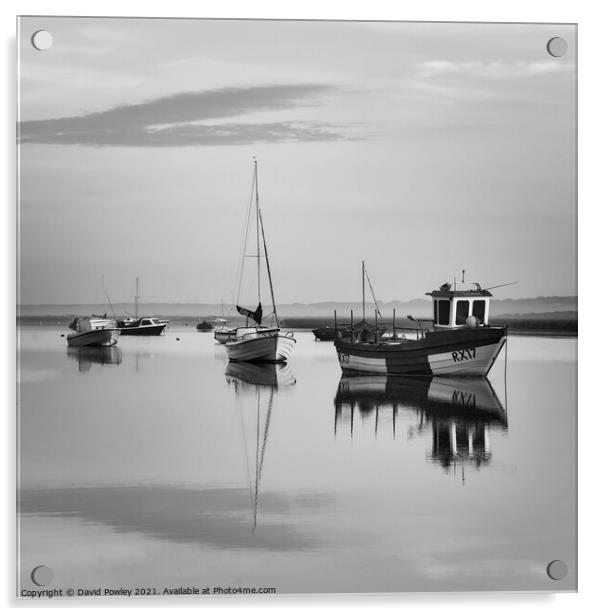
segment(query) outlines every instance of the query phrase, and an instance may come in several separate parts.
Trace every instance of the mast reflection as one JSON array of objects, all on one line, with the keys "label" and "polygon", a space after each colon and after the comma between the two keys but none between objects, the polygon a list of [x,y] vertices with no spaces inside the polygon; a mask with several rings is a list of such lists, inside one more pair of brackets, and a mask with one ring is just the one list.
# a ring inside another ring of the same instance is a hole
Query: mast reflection
[{"label": "mast reflection", "polygon": [[507,414],[489,380],[485,378],[457,378],[435,377],[423,379],[402,377],[373,376],[341,377],[335,399],[335,437],[344,427],[352,439],[357,426],[358,415],[362,420],[362,425],[366,426],[366,419],[373,417],[375,438],[383,434],[383,416],[390,417],[391,428],[388,432],[395,439],[401,414],[408,427],[408,439],[418,434],[430,432],[432,444],[426,458],[448,470],[460,463],[463,472],[465,464],[479,468],[490,463],[492,456],[489,433],[493,430],[508,431]]},{"label": "mast reflection", "polygon": [[[244,445],[247,474],[253,519],[251,533],[255,533],[257,526],[259,498],[259,489],[263,469],[269,430],[275,396],[278,390],[295,384],[296,380],[287,364],[262,364],[243,362],[229,362],[226,368],[225,374],[227,382],[234,387],[235,394],[239,404],[242,437]],[[254,432],[255,438],[255,450],[254,461],[250,459],[250,450],[247,439],[248,430],[245,420],[245,415],[250,413],[252,408],[255,412]],[[254,473],[250,469],[254,462]]]}]

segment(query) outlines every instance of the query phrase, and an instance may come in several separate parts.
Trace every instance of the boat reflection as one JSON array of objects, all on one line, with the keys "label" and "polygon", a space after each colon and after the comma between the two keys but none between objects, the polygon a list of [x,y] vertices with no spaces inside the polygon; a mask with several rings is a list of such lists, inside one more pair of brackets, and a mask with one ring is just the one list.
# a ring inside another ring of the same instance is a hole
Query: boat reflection
[{"label": "boat reflection", "polygon": [[[295,379],[288,364],[260,364],[245,362],[231,362],[227,365],[225,373],[227,382],[233,386],[237,400],[241,423],[241,432],[245,454],[247,480],[249,485],[250,503],[253,519],[251,531],[254,535],[257,528],[259,503],[259,491],[266,452],[275,394],[280,390],[296,383]],[[252,442],[253,440],[255,452],[251,461]]]},{"label": "boat reflection", "polygon": [[295,384],[296,380],[290,368],[287,364],[262,364],[247,362],[231,362],[227,365],[225,373],[227,382],[235,386],[235,388],[244,388],[252,385],[278,389]]},{"label": "boat reflection", "polygon": [[490,463],[492,455],[490,444],[490,434],[492,430],[507,431],[507,414],[489,380],[485,378],[455,378],[435,377],[426,379],[383,376],[341,377],[335,399],[335,436],[343,425],[348,425],[351,439],[357,422],[357,413],[363,420],[374,417],[374,431],[375,437],[383,433],[384,416],[388,416],[386,422],[391,424],[390,434],[395,438],[400,420],[407,425],[408,438],[430,432],[432,439],[432,446],[427,458],[447,469],[455,468],[458,463],[462,466],[471,465],[477,468]]},{"label": "boat reflection", "polygon": [[111,364],[120,364],[122,361],[122,353],[120,348],[116,346],[104,347],[88,347],[67,347],[67,355],[78,363],[78,372],[88,372],[93,364],[98,364],[102,365]]}]

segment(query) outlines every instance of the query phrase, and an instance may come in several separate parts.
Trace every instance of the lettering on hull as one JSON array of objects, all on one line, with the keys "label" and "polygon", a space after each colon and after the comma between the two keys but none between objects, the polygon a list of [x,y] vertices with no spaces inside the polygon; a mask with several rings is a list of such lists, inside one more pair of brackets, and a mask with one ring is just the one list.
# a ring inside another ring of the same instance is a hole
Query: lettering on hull
[{"label": "lettering on hull", "polygon": [[470,348],[462,349],[457,351],[453,351],[451,354],[454,362],[456,362],[473,359],[476,357],[476,350],[475,346]]}]

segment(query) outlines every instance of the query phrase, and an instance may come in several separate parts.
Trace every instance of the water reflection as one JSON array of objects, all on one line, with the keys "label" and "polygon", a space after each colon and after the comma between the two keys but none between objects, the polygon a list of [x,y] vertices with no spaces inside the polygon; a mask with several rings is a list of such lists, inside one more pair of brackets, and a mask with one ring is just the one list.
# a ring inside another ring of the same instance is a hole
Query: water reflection
[{"label": "water reflection", "polygon": [[383,414],[390,416],[392,437],[396,436],[400,414],[409,412],[416,420],[408,428],[408,438],[430,432],[433,444],[427,458],[447,469],[460,465],[462,472],[465,465],[472,465],[477,468],[490,463],[492,456],[490,444],[490,430],[506,431],[508,426],[506,411],[488,379],[484,378],[462,379],[435,377],[428,379],[376,376],[361,377],[341,377],[335,399],[335,436],[345,424],[352,439],[358,413],[362,419],[373,418],[375,437],[383,433],[382,425],[379,433],[379,423],[383,423]]},{"label": "water reflection", "polygon": [[[235,390],[244,389],[250,385],[254,385],[277,389],[295,384],[296,380],[288,364],[262,364],[246,362],[229,362],[225,372],[227,382],[235,387]],[[254,392],[254,387],[250,389]]]},{"label": "water reflection", "polygon": [[107,365],[108,364],[120,364],[122,360],[122,354],[121,349],[115,346],[109,347],[69,347],[66,354],[77,363],[79,372],[88,372],[93,364]]},{"label": "water reflection", "polygon": [[[242,436],[244,444],[247,473],[253,518],[252,532],[255,533],[257,526],[259,502],[259,489],[264,463],[275,394],[279,389],[293,385],[296,381],[289,366],[285,364],[262,364],[243,362],[230,362],[227,366],[225,374],[227,382],[234,387],[235,394],[239,403]],[[254,441],[255,453],[251,454],[252,448],[249,444],[247,436],[250,432]],[[254,415],[254,420],[244,419]],[[255,424],[248,427],[248,423]],[[254,460],[250,459],[253,454]]]}]

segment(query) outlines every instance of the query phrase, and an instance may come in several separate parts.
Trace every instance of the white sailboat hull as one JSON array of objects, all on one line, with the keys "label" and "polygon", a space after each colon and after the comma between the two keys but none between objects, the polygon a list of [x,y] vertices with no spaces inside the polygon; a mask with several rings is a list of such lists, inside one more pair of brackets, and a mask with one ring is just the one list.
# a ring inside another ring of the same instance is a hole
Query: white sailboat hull
[{"label": "white sailboat hull", "polygon": [[75,347],[94,346],[107,347],[115,345],[119,336],[119,329],[108,328],[110,329],[94,329],[75,333],[67,335],[67,342],[69,347]]},{"label": "white sailboat hull", "polygon": [[277,362],[286,362],[289,358],[296,341],[292,335],[288,334],[282,334],[276,329],[274,330],[262,331],[260,330],[253,334],[246,334],[241,338],[225,344],[228,357],[230,361],[254,361]]}]

